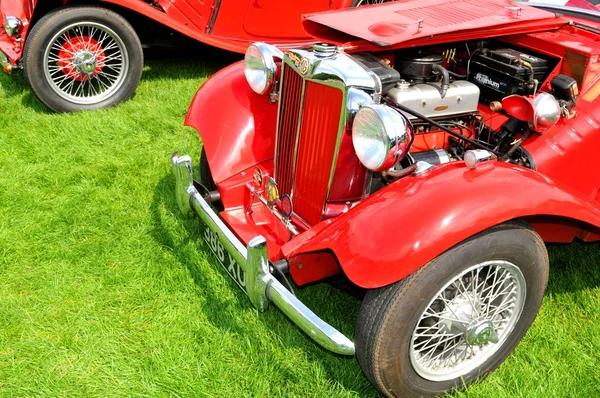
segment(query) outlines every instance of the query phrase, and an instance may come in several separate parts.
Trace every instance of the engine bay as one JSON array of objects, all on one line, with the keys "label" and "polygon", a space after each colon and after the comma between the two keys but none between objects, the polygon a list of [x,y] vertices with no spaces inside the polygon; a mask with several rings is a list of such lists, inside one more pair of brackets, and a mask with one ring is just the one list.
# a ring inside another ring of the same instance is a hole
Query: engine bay
[{"label": "engine bay", "polygon": [[[548,78],[561,59],[498,40],[483,40],[474,42],[454,43],[441,47],[398,50],[393,53],[380,55],[358,54],[352,56],[377,76],[382,88],[380,102],[397,110],[405,116],[412,130],[411,140],[405,153],[398,155],[401,159],[393,168],[374,173],[373,178],[384,185],[407,173],[401,172],[421,161],[434,165],[465,159],[467,150],[485,150],[499,160],[535,169],[535,162],[521,144],[530,137],[543,133],[563,118],[572,117],[578,92],[577,80],[562,73]],[[380,184],[375,184],[371,191],[375,191]]]}]

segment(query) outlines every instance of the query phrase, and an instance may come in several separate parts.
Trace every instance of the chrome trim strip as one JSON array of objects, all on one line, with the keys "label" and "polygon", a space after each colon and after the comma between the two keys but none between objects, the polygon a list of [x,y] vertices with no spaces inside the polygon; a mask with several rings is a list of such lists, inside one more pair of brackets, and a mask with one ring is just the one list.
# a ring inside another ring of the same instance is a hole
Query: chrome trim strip
[{"label": "chrome trim strip", "polygon": [[274,162],[273,177],[276,182],[278,177],[277,174],[278,150],[279,135],[282,102],[281,97],[283,93],[284,76],[285,72],[283,65],[285,61],[285,55],[282,62],[282,66],[280,76],[279,88],[278,92],[279,96],[278,101],[277,117],[275,134],[274,153]]},{"label": "chrome trim strip", "polygon": [[213,8],[209,22],[206,28],[206,33],[208,34],[212,34],[212,31],[214,27],[221,4],[221,0],[216,0],[214,5]]},{"label": "chrome trim strip", "polygon": [[[307,83],[307,79],[303,77],[302,88],[300,100],[299,104],[298,121],[296,129],[296,133],[295,140],[293,148],[293,155],[291,175],[291,183],[289,195],[293,201],[294,195],[295,176],[297,157],[301,126],[302,126],[302,119],[304,108],[304,101]],[[297,70],[296,72],[301,75]],[[291,65],[287,65],[291,67]]]},{"label": "chrome trim strip", "polygon": [[237,261],[239,266],[246,272],[246,292],[254,306],[261,311],[265,310],[270,302],[274,304],[295,324],[316,342],[325,348],[333,352],[344,355],[355,355],[355,345],[349,338],[321,319],[285,288],[270,272],[265,238],[261,236],[254,237],[246,247],[236,237],[198,192],[193,185],[191,159],[188,155],[180,156],[175,152],[171,158],[171,167],[176,179],[176,198],[181,211],[186,216],[190,217],[197,214],[210,230],[217,234],[220,241],[231,256]]}]

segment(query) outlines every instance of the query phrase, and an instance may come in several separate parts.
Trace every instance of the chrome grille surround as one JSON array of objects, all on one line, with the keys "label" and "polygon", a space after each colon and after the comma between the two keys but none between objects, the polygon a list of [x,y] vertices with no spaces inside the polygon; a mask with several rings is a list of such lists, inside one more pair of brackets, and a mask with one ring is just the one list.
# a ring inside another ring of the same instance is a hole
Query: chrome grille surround
[{"label": "chrome grille surround", "polygon": [[[360,96],[363,105],[379,100],[381,84],[374,74],[351,56],[339,51],[325,57],[306,50],[292,50],[285,53],[280,83],[280,95],[277,124],[274,161],[275,165],[274,179],[290,190],[287,192],[294,200],[294,185],[298,160],[298,153],[303,111],[305,107],[305,96],[307,84],[315,83],[337,89],[342,92],[342,100],[340,104],[340,119],[337,125],[336,143],[330,170],[326,180],[326,195],[321,206],[323,211],[333,180],[341,139],[349,123],[350,119],[358,109],[356,101],[357,96],[351,94],[358,90],[366,94]],[[293,104],[298,104],[298,108],[289,110],[284,108],[289,102],[290,94],[286,90],[292,87],[286,87],[286,73],[296,73],[302,80],[299,101],[294,100]],[[296,121],[294,136],[296,142],[286,144],[286,148],[279,148],[282,137],[281,129],[291,127],[284,124],[291,119]],[[285,170],[282,162],[289,162],[291,157],[291,165],[287,164]],[[301,214],[294,215],[304,221]],[[287,112],[298,112],[290,116]],[[285,153],[279,153],[282,149]]]}]

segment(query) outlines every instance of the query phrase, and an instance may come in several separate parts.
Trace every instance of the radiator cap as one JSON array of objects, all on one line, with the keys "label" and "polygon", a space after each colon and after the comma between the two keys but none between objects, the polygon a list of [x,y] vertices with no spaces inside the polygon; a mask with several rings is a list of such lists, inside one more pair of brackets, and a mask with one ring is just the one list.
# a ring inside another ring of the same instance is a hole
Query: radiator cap
[{"label": "radiator cap", "polygon": [[328,44],[324,43],[313,44],[312,49],[313,51],[315,56],[322,58],[327,57],[334,55],[337,48],[335,45]]}]

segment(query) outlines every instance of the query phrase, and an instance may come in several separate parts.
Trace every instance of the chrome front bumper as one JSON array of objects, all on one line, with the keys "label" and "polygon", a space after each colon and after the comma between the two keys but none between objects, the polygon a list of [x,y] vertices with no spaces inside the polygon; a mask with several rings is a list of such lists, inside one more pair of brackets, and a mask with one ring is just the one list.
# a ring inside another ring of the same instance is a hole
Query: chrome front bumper
[{"label": "chrome front bumper", "polygon": [[178,205],[185,216],[191,217],[196,213],[212,232],[216,234],[226,250],[244,270],[246,274],[245,282],[246,292],[254,306],[261,311],[265,311],[270,301],[274,304],[296,325],[321,346],[335,353],[346,355],[354,355],[355,351],[354,343],[340,332],[317,316],[307,307],[284,287],[270,272],[265,238],[261,236],[254,237],[246,247],[241,242],[224,223],[218,215],[202,197],[193,185],[191,160],[189,156],[179,156],[176,152],[171,159],[171,166],[176,179],[176,193]]}]

